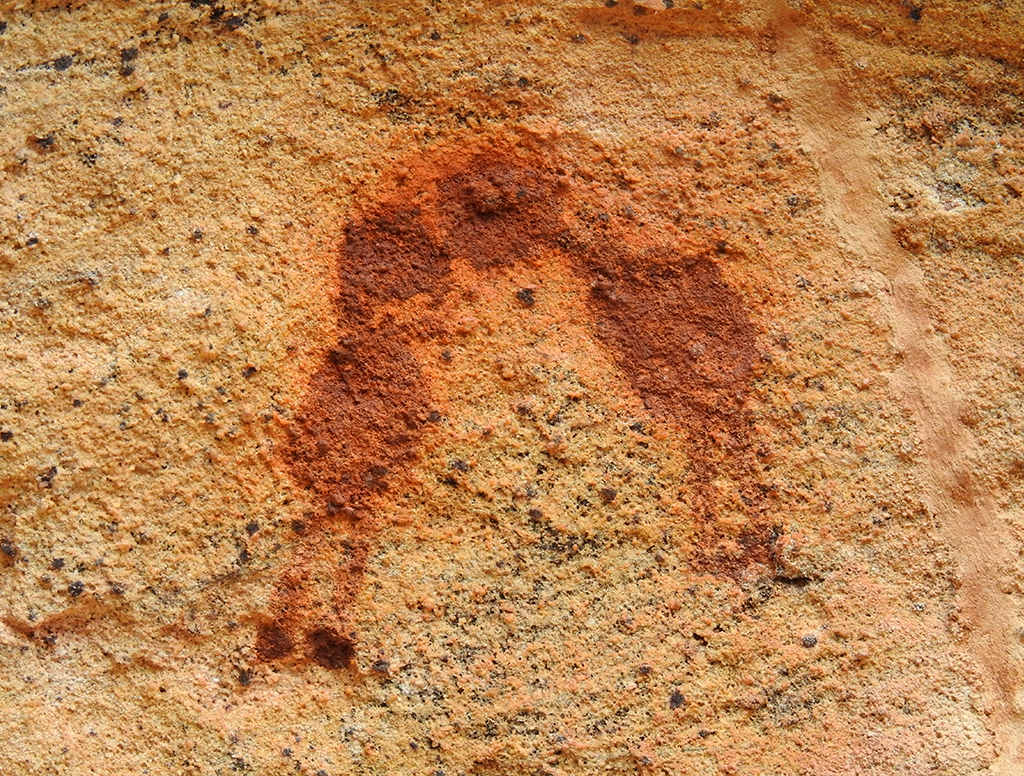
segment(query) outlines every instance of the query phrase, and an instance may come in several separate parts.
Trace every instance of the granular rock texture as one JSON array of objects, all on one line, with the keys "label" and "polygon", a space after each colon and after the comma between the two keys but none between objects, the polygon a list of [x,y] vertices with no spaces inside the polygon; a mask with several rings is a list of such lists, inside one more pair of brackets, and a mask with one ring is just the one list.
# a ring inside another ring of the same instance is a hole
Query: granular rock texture
[{"label": "granular rock texture", "polygon": [[0,2],[0,762],[0,773],[641,774],[1018,774],[1024,766],[1022,595],[1024,588],[1024,296],[1024,86],[1020,8],[1011,3],[753,2],[561,2],[343,6],[296,0],[148,4]]}]

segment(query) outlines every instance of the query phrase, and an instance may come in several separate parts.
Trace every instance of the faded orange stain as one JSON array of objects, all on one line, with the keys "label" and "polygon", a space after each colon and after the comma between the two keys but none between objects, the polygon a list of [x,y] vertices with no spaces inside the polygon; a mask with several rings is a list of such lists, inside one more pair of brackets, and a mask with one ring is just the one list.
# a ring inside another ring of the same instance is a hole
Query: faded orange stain
[{"label": "faded orange stain", "polygon": [[[599,219],[579,215],[599,212],[602,204],[572,190],[554,157],[513,145],[500,137],[470,141],[427,154],[395,172],[395,182],[376,204],[350,223],[339,256],[339,339],[312,378],[285,457],[296,482],[312,491],[322,508],[298,526],[299,544],[278,583],[255,645],[262,660],[303,657],[329,668],[349,666],[356,650],[349,619],[376,533],[383,529],[388,493],[407,483],[427,435],[438,433],[431,387],[413,353],[414,341],[447,339],[450,322],[438,313],[442,302],[451,307],[453,262],[466,262],[482,275],[543,253],[559,252],[591,291],[588,305],[595,339],[610,351],[623,374],[656,420],[682,430],[691,464],[688,480],[680,483],[694,505],[694,559],[708,571],[732,575],[752,564],[769,564],[773,538],[766,516],[765,489],[759,484],[747,398],[758,350],[754,328],[738,296],[727,286],[713,256],[685,253],[623,233]],[[746,520],[725,536],[718,521],[721,506],[712,481],[726,470],[741,486],[739,510]]]}]

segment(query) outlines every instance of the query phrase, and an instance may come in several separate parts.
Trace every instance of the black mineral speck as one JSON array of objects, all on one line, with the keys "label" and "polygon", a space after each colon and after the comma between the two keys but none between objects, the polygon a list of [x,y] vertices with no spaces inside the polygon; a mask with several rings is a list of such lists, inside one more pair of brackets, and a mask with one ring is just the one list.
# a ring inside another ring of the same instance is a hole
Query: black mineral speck
[{"label": "black mineral speck", "polygon": [[12,431],[6,430],[4,431],[0,431],[0,441],[5,442],[11,441],[14,435]]},{"label": "black mineral speck", "polygon": [[54,68],[58,71],[64,71],[70,68],[73,63],[73,59],[71,55],[64,55],[55,60],[53,63]]},{"label": "black mineral speck", "polygon": [[441,34],[436,31],[432,31],[430,35],[430,39],[433,41],[437,41],[441,39]]},{"label": "black mineral speck", "polygon": [[51,570],[60,570],[64,568],[65,564],[65,560],[61,557],[57,557],[52,559],[50,566]]},{"label": "black mineral speck", "polygon": [[254,535],[259,529],[259,524],[255,521],[251,521],[245,526],[246,533],[250,536]]},{"label": "black mineral speck", "polygon": [[238,679],[239,683],[243,686],[249,686],[252,682],[253,677],[253,673],[250,669],[246,669],[239,672]]},{"label": "black mineral speck", "polygon": [[517,299],[526,307],[533,307],[536,301],[533,289],[529,288],[524,288],[517,292],[516,295]]},{"label": "black mineral speck", "polygon": [[225,25],[229,30],[237,30],[246,23],[246,19],[242,16],[232,16],[223,21]]},{"label": "black mineral speck", "polygon": [[923,11],[923,7],[915,6],[909,12],[909,16],[912,20],[917,21],[921,21]]},{"label": "black mineral speck", "polygon": [[84,584],[80,581],[74,581],[68,586],[67,591],[72,597],[76,598],[80,596],[84,591]]},{"label": "black mineral speck", "polygon": [[812,648],[816,646],[818,642],[818,640],[816,636],[812,634],[809,634],[802,637],[801,643],[804,648]]},{"label": "black mineral speck", "polygon": [[17,552],[15,545],[11,540],[5,538],[5,539],[0,540],[0,551],[6,556],[12,558],[16,556]]},{"label": "black mineral speck", "polygon": [[158,22],[164,22],[168,20],[170,16],[168,12],[161,12],[158,17]]},{"label": "black mineral speck", "polygon": [[179,369],[177,375],[179,380],[183,380],[188,378],[189,374],[187,370],[183,369]]},{"label": "black mineral speck", "polygon": [[252,236],[258,235],[259,229],[254,225],[250,225],[246,227],[246,233]]},{"label": "black mineral speck", "polygon": [[127,63],[136,59],[139,55],[139,51],[137,47],[130,47],[130,48],[121,49],[120,56],[122,63]]},{"label": "black mineral speck", "polygon": [[680,690],[676,689],[671,693],[669,701],[670,708],[674,709],[678,709],[684,706],[686,702],[685,696],[683,694]]},{"label": "black mineral speck", "polygon": [[197,242],[202,240],[204,236],[203,230],[199,228],[194,228],[191,236],[192,240]]},{"label": "black mineral speck", "polygon": [[248,366],[243,369],[242,374],[244,378],[250,378],[257,373],[257,368],[253,366]]}]

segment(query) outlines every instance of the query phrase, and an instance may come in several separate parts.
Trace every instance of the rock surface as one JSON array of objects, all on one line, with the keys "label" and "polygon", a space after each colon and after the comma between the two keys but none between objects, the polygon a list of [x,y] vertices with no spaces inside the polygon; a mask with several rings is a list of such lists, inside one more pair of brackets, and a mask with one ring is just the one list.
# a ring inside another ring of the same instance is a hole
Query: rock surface
[{"label": "rock surface", "polygon": [[0,755],[0,773],[639,774],[1018,774],[1024,761],[1024,563],[1024,83],[1020,7],[1012,3],[724,1],[417,4],[195,1],[180,4],[0,2]]}]

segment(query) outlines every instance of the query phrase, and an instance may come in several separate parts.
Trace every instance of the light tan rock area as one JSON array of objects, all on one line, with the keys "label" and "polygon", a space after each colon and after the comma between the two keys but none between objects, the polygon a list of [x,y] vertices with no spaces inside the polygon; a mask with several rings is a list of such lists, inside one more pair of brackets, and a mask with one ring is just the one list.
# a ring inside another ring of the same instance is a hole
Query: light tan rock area
[{"label": "light tan rock area", "polygon": [[336,3],[294,0],[95,3],[0,2],[0,774],[416,774],[427,776],[622,774],[833,776],[1024,774],[1024,8],[1012,0],[743,0]]}]

